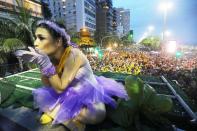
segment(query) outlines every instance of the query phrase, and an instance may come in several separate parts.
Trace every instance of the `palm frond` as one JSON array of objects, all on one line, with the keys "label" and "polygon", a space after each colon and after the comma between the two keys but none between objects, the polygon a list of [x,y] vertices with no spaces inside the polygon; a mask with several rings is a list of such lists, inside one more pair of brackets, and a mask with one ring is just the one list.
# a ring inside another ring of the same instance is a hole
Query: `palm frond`
[{"label": "palm frond", "polygon": [[1,29],[0,33],[0,37],[3,38],[7,38],[14,37],[16,33],[15,30],[15,29],[17,25],[12,19],[8,19],[6,18],[0,17],[0,31]]},{"label": "palm frond", "polygon": [[24,43],[20,40],[16,38],[8,38],[10,39],[6,39],[4,42],[2,47],[5,53],[8,53],[14,51],[18,49],[24,49],[26,47]]},{"label": "palm frond", "polygon": [[[25,1],[21,0],[16,0],[17,5],[18,5],[15,11],[19,13],[15,19],[7,18],[9,17],[4,17],[0,16],[0,56],[0,63],[6,61],[2,58],[7,58],[3,55],[1,54],[5,53],[3,54],[8,53],[14,51],[18,49],[24,48],[29,45],[32,46],[33,44],[34,39],[32,31],[32,26],[34,23],[34,19],[32,19],[31,14],[29,10],[28,5],[25,4]],[[2,55],[2,57],[1,56]]]},{"label": "palm frond", "polygon": [[25,30],[18,30],[16,38],[20,39],[25,45],[29,46],[33,46],[33,41],[32,37],[33,37],[31,33],[31,31],[27,30],[23,29]]},{"label": "palm frond", "polygon": [[20,21],[21,22],[27,25],[29,24],[29,21],[31,17],[31,14],[29,10],[28,9],[28,5],[25,4],[25,1],[21,0],[16,0],[18,6],[19,12],[18,18]]}]

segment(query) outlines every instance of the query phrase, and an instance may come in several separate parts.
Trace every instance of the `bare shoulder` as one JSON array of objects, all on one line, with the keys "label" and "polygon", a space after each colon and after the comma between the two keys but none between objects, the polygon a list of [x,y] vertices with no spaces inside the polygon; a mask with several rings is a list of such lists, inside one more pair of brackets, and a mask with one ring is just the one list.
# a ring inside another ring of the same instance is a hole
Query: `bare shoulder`
[{"label": "bare shoulder", "polygon": [[65,62],[65,66],[69,66],[67,65],[73,66],[73,64],[77,64],[81,65],[84,64],[85,60],[86,62],[86,57],[80,49],[76,48],[72,48],[70,54],[66,63]]},{"label": "bare shoulder", "polygon": [[72,48],[71,52],[72,56],[73,54],[75,58],[77,57],[83,59],[86,57],[80,49],[76,48]]},{"label": "bare shoulder", "polygon": [[71,52],[77,54],[78,54],[82,53],[80,49],[76,48],[72,48]]}]

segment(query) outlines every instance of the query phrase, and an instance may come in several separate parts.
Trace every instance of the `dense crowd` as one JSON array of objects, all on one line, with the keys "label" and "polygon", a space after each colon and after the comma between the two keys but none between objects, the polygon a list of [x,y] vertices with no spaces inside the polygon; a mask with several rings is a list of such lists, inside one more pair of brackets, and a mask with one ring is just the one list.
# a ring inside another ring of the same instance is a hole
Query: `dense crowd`
[{"label": "dense crowd", "polygon": [[102,59],[99,59],[97,56],[89,54],[87,55],[91,65],[94,71],[110,72],[125,73],[137,75],[141,74],[144,75],[162,75],[181,70],[187,70],[191,71],[196,68],[197,68],[197,56],[196,58],[194,54],[193,56],[184,55],[180,58],[176,58],[175,56],[167,55],[165,53],[153,52],[140,52],[142,51],[134,52],[122,51],[110,52],[106,51],[108,52],[104,52]]},{"label": "dense crowd", "polygon": [[117,51],[115,52],[104,52],[103,57],[99,59],[96,55],[88,54],[87,56],[94,71],[111,72],[124,73],[136,75],[143,75],[158,76],[163,75],[173,80],[176,80],[183,90],[187,93],[189,97],[191,97],[195,104],[197,105],[197,58],[195,53],[187,54],[185,54],[179,58],[174,57],[176,56],[168,55],[164,54],[166,53],[152,52],[143,52],[139,51],[135,52],[121,51]]}]

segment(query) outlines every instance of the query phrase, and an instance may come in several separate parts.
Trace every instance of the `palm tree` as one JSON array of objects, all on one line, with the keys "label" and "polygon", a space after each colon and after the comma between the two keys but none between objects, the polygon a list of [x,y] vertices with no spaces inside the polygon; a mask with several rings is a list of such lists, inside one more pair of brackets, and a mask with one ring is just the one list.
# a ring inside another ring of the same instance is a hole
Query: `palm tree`
[{"label": "palm tree", "polygon": [[[1,28],[0,37],[0,64],[7,63],[7,59],[6,54],[12,53],[14,51],[18,49],[23,49],[27,47],[28,46],[33,46],[34,37],[32,31],[33,33],[33,26],[31,25],[34,25],[36,21],[31,15],[29,10],[27,10],[22,0],[16,0],[17,6],[14,11],[19,13],[14,17],[16,17],[15,19],[11,18],[0,17],[0,30]],[[23,65],[21,64],[20,63],[20,67],[23,68]]]}]

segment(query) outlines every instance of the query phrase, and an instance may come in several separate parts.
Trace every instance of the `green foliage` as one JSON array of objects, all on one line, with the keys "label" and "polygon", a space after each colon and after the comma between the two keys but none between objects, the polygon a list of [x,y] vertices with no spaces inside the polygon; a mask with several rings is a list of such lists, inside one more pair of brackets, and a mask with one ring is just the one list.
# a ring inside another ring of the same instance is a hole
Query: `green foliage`
[{"label": "green foliage", "polygon": [[157,50],[161,47],[160,46],[161,41],[159,37],[152,37],[154,36],[150,37],[144,39],[139,43],[145,46],[149,47],[153,50]]},{"label": "green foliage", "polygon": [[16,0],[16,2],[19,8],[18,7],[19,11],[20,16],[19,14],[18,17],[19,21],[23,23],[28,24],[29,20],[31,17],[30,11],[28,11],[25,7],[24,9],[23,1],[19,0]]},{"label": "green foliage", "polygon": [[[171,98],[165,95],[161,95],[157,94],[155,90],[149,85],[145,84],[141,79],[135,76],[127,76],[125,80],[125,86],[128,94],[130,98],[128,101],[120,100],[119,104],[118,102],[118,107],[114,110],[110,110],[108,114],[110,119],[121,127],[126,129],[130,129],[131,127],[141,131],[142,130],[146,131],[147,130],[153,130],[158,128],[163,125],[167,124],[168,122],[165,118],[160,115],[164,113],[171,111],[173,103],[172,102]],[[140,116],[144,116],[147,121],[144,123],[148,123],[149,124],[145,124],[140,120]]]},{"label": "green foliage", "polygon": [[[94,39],[97,44],[99,44],[101,43],[102,38],[109,35],[108,33],[97,31],[95,31],[94,34]],[[106,45],[104,40],[103,45]],[[97,45],[97,46],[98,46],[99,45]]]},{"label": "green foliage", "polygon": [[113,36],[108,38],[107,37],[108,43],[120,43],[121,41],[118,36]]},{"label": "green foliage", "polygon": [[0,105],[10,97],[10,96],[14,91],[16,87],[16,85],[12,82],[9,81],[5,79],[4,79],[0,81],[0,90],[1,94]]},{"label": "green foliage", "polygon": [[132,42],[133,40],[133,36],[132,35],[128,35],[127,40],[128,38],[128,41]]},{"label": "green foliage", "polygon": [[143,105],[144,106],[146,107],[148,103],[149,105],[149,99],[150,101],[151,97],[156,95],[156,92],[154,88],[149,85],[145,84],[142,86],[144,86],[143,90],[144,88],[143,93],[143,99],[142,97],[143,101],[142,99],[143,103],[142,101]]},{"label": "green foliage", "polygon": [[18,25],[14,28],[16,28],[17,35],[16,35],[18,39],[22,40],[26,45],[33,46],[34,40],[33,31],[32,33],[33,29],[33,23],[34,25],[36,20],[37,22],[38,18],[33,18],[31,15],[30,10],[28,10],[24,7],[23,2],[22,0],[16,0],[19,10],[19,14],[18,14],[16,19],[13,21]]},{"label": "green foliage", "polygon": [[[113,47],[114,45],[112,44],[116,43],[120,43],[121,41],[118,36],[112,36],[108,35],[111,36],[104,39],[103,40],[103,46],[105,47],[109,46]],[[104,37],[103,36],[103,38],[104,38]]]},{"label": "green foliage", "polygon": [[94,39],[97,44],[98,47],[101,43],[102,40],[102,46],[105,47],[110,46],[108,45],[114,46],[111,44],[116,43],[121,43],[121,39],[117,36],[115,34],[111,34],[104,32],[95,31],[94,35]]},{"label": "green foliage", "polygon": [[150,112],[159,113],[164,113],[170,111],[172,109],[173,103],[170,97],[169,97],[165,95],[159,94],[154,94],[156,95],[152,95],[149,100],[146,106]]},{"label": "green foliage", "polygon": [[3,44],[3,51],[4,49],[5,53],[8,53],[12,51],[16,51],[14,50],[25,48],[25,47],[24,43],[20,40],[16,38],[9,38],[5,40]]},{"label": "green foliage", "polygon": [[122,37],[121,40],[122,44],[124,45],[128,45],[132,43],[133,41],[133,36],[129,31],[129,33]]},{"label": "green foliage", "polygon": [[80,41],[80,39],[76,37],[72,37],[71,40],[73,42],[79,45]]},{"label": "green foliage", "polygon": [[[0,30],[1,28],[0,35],[1,41],[2,41],[7,38],[12,38],[16,37],[17,33],[16,32],[17,23],[11,19],[4,18],[0,17]],[[2,42],[1,43],[2,45]]]},{"label": "green foliage", "polygon": [[94,40],[97,42],[95,43],[100,43],[102,37],[102,33],[98,31],[95,31],[94,34]]},{"label": "green foliage", "polygon": [[142,80],[137,77],[133,76],[130,76],[126,77],[125,81],[125,85],[127,92],[129,96],[132,100],[132,102],[138,105],[139,106],[141,105],[142,101],[141,97],[143,94],[143,88],[142,88],[144,84]]},{"label": "green foliage", "polygon": [[109,110],[108,110],[107,114],[110,119],[115,123],[121,126],[122,127],[126,128],[133,124],[135,113],[136,113],[138,108],[136,104],[134,102],[130,102],[132,101],[131,99],[129,103],[128,101],[127,103],[123,101],[120,101],[117,108],[114,111],[113,109]]},{"label": "green foliage", "polygon": [[[16,9],[18,13],[15,17],[11,18],[12,17],[0,17],[0,29],[2,30],[0,33],[0,44],[1,54],[3,50],[5,54],[6,53],[13,51],[14,51],[17,49],[23,48],[27,46],[33,46],[34,39],[32,31],[33,31],[32,26],[34,24],[35,24],[36,19],[33,19],[29,10],[28,10],[24,7],[23,2],[22,0],[16,0],[16,2],[18,6]],[[5,55],[2,57],[6,58]],[[1,57],[0,60],[2,60]]]},{"label": "green foliage", "polygon": [[75,43],[79,45],[80,43],[80,38],[79,33],[74,31],[71,29],[70,29],[67,31],[68,33],[71,37],[71,42]]}]

